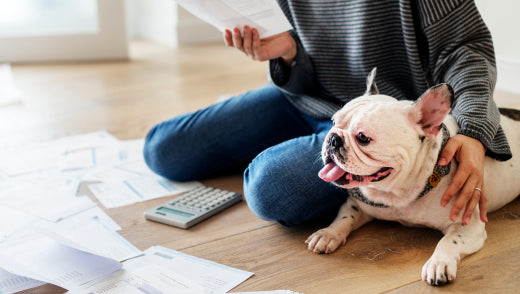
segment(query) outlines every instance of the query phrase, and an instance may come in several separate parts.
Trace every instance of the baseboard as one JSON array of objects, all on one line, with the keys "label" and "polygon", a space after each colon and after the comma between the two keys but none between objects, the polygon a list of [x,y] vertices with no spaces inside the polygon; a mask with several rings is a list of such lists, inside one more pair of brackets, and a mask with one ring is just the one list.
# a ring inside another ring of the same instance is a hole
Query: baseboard
[{"label": "baseboard", "polygon": [[520,94],[520,59],[503,58],[497,57],[497,82],[496,89],[512,93]]}]

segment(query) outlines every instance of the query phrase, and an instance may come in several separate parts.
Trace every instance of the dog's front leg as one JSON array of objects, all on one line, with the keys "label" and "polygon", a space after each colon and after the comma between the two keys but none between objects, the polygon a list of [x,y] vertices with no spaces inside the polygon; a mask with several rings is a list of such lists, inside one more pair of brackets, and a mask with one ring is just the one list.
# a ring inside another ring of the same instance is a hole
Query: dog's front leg
[{"label": "dog's front leg", "polygon": [[341,207],[336,218],[327,228],[321,229],[314,233],[305,241],[308,245],[308,249],[317,253],[332,253],[341,245],[345,245],[347,236],[354,230],[373,219],[373,218],[363,213],[356,202],[350,196],[345,203]]},{"label": "dog's front leg", "polygon": [[487,236],[484,223],[480,221],[478,214],[474,214],[469,224],[465,225],[459,222],[450,224],[444,236],[439,242],[432,256],[422,268],[422,279],[432,285],[437,286],[443,285],[454,280],[456,276],[457,266],[460,260],[465,256],[473,253],[481,249]]}]

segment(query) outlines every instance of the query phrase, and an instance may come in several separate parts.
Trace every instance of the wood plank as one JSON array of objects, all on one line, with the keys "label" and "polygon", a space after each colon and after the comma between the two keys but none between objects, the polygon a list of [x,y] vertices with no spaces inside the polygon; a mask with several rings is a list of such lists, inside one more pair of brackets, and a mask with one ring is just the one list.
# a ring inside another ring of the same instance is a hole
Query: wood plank
[{"label": "wood plank", "polygon": [[335,253],[328,255],[315,254],[307,250],[303,240],[319,227],[311,225],[288,229],[278,226],[270,226],[182,250],[183,252],[256,273],[253,277],[237,287],[235,291],[258,291],[274,289],[289,289],[306,293],[378,293],[416,280],[420,274],[420,267],[429,253],[429,249],[440,239],[440,233],[427,229],[405,228],[395,223],[375,221],[353,233],[346,246],[342,247]]},{"label": "wood plank", "polygon": [[470,264],[466,264],[459,272],[456,282],[440,287],[434,287],[428,286],[424,281],[418,281],[392,291],[386,292],[390,294],[423,293],[518,293],[520,286],[520,281],[518,278],[518,274],[520,255],[520,246],[518,246],[479,260]]}]

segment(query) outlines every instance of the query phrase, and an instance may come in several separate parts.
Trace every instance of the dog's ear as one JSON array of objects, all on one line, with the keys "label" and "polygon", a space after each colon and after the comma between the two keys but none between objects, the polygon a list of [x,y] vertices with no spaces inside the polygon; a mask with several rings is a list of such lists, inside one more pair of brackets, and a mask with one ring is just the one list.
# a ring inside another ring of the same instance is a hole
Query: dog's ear
[{"label": "dog's ear", "polygon": [[371,71],[367,77],[366,83],[367,87],[365,94],[366,95],[375,95],[379,94],[379,91],[376,85],[375,80],[376,75],[377,71],[377,67],[374,67]]},{"label": "dog's ear", "polygon": [[439,84],[427,90],[414,104],[410,114],[413,121],[421,126],[427,138],[435,138],[441,129],[441,125],[445,117],[449,114],[454,98],[453,88],[448,84]]}]

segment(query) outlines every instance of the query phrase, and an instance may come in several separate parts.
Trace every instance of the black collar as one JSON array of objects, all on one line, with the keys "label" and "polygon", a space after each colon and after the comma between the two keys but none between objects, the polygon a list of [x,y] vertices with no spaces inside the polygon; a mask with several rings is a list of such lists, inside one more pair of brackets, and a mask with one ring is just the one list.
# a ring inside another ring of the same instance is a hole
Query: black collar
[{"label": "black collar", "polygon": [[[449,174],[451,167],[451,162],[444,166],[440,166],[437,162],[432,173],[432,174],[429,178],[422,192],[418,195],[417,199],[421,198],[434,188],[440,182],[441,178]],[[350,196],[371,206],[379,208],[388,208],[389,206],[384,204],[371,201],[364,196],[361,192],[359,188],[353,188],[348,191]],[[450,137],[450,134],[446,126],[442,123],[441,128],[443,134],[443,138],[438,156],[440,158],[441,153],[446,145]]]}]

